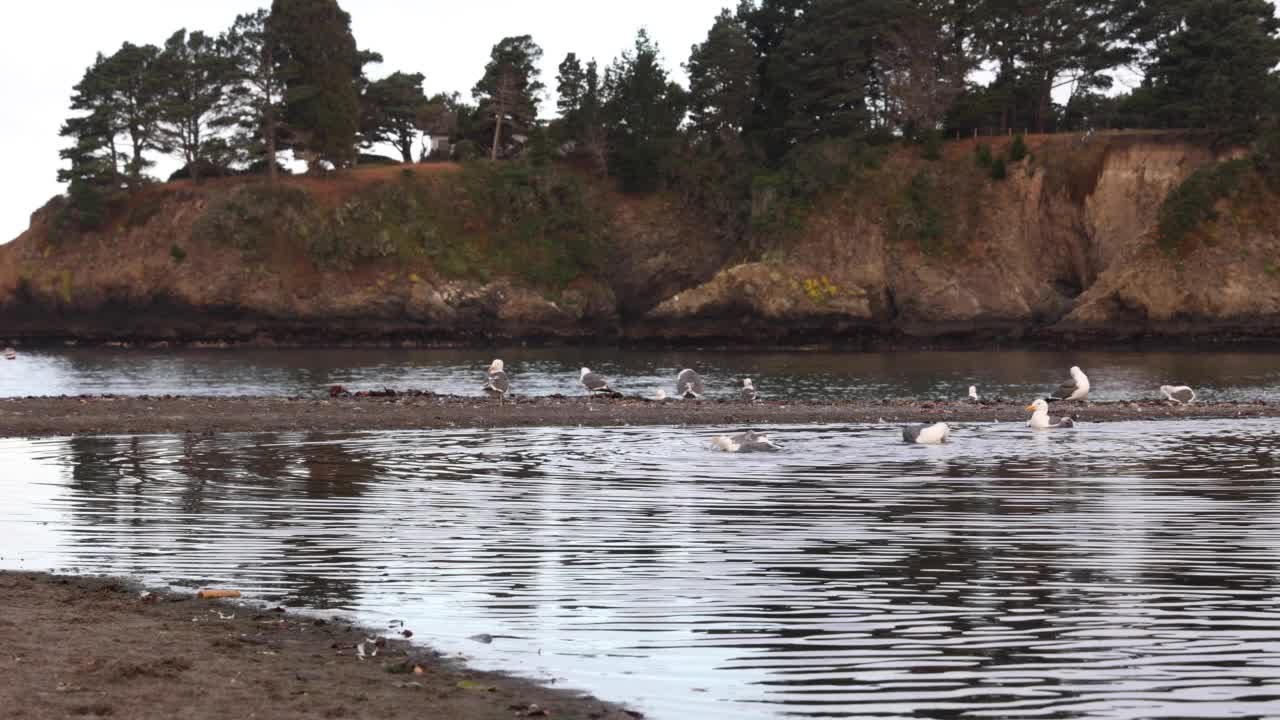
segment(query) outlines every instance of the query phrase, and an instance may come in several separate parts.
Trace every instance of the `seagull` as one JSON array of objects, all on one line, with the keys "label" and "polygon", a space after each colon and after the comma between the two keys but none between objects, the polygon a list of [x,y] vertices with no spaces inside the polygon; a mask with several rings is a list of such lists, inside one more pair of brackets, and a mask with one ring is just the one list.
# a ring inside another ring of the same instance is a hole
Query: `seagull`
[{"label": "seagull", "polygon": [[507,375],[504,370],[504,362],[500,359],[495,359],[492,363],[487,372],[487,382],[483,389],[488,394],[497,396],[501,404],[509,390],[509,380]]},{"label": "seagull", "polygon": [[968,400],[971,402],[979,402],[980,400],[976,387],[971,385],[968,390]]},{"label": "seagull", "polygon": [[758,395],[751,379],[748,378],[743,380],[743,387],[741,391],[741,399],[747,402],[753,402],[757,399]]},{"label": "seagull", "polygon": [[1179,404],[1189,404],[1194,402],[1196,398],[1196,394],[1193,389],[1188,386],[1177,386],[1163,385],[1159,389],[1169,401]]},{"label": "seagull", "polygon": [[17,360],[17,351],[12,347],[6,347],[3,352],[4,358],[7,360]]},{"label": "seagull", "polygon": [[1045,399],[1038,399],[1024,409],[1034,414],[1027,422],[1027,426],[1035,430],[1043,430],[1074,427],[1074,420],[1069,417],[1064,417],[1055,422],[1049,417],[1049,406]]},{"label": "seagull", "polygon": [[615,391],[610,387],[609,382],[604,376],[593,372],[588,368],[581,368],[580,383],[588,390],[589,394],[614,394]]},{"label": "seagull", "polygon": [[950,427],[945,423],[940,422],[930,426],[923,425],[903,427],[902,434],[904,442],[915,444],[943,444],[949,441]]},{"label": "seagull", "polygon": [[771,452],[781,450],[781,447],[773,443],[766,434],[747,431],[747,432],[730,436],[717,436],[712,439],[712,445],[714,449],[732,453],[761,452]]},{"label": "seagull", "polygon": [[659,388],[657,391],[655,396],[655,400],[661,402],[669,399],[664,389]]},{"label": "seagull", "polygon": [[1082,401],[1086,399],[1091,389],[1089,380],[1079,367],[1073,365],[1070,369],[1072,380],[1063,383],[1045,400],[1049,402],[1060,401]]},{"label": "seagull", "polygon": [[701,377],[694,371],[690,369],[683,369],[678,374],[676,383],[677,395],[685,399],[700,399],[704,391],[704,386]]}]

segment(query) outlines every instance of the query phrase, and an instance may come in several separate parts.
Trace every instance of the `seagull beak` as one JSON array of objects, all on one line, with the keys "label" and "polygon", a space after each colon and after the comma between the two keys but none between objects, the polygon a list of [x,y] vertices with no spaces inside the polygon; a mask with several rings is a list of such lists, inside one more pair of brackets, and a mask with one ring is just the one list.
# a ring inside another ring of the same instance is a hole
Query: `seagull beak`
[{"label": "seagull beak", "polygon": [[1025,410],[1028,411],[1034,411],[1037,407],[1033,404],[1026,406]]}]

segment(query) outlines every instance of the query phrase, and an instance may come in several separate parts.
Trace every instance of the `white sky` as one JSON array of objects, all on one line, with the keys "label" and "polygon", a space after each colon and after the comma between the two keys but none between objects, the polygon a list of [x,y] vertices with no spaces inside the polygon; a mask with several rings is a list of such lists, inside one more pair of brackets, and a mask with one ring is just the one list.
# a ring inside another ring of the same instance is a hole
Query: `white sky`
[{"label": "white sky", "polygon": [[[0,94],[6,101],[0,117],[0,243],[10,241],[27,228],[30,213],[64,189],[56,181],[59,149],[66,143],[57,134],[66,115],[72,88],[99,51],[112,52],[125,42],[160,44],[178,28],[216,33],[228,28],[236,15],[271,5],[269,0],[219,0],[215,2],[160,0],[44,0],[5,6],[5,22],[0,25]],[[686,60],[691,45],[702,40],[722,6],[736,6],[736,0],[649,0],[642,2],[571,0],[406,3],[402,0],[339,0],[352,17],[354,34],[360,46],[383,53],[385,64],[369,69],[374,78],[399,70],[424,73],[427,93],[457,90],[469,98],[471,88],[482,73],[491,46],[506,35],[530,34],[543,48],[543,82],[553,89],[556,66],[570,50],[585,60],[595,57],[603,67],[633,42],[636,30],[644,25],[661,47],[667,66],[684,82],[680,64]],[[170,163],[155,170],[164,177],[177,165]]]}]

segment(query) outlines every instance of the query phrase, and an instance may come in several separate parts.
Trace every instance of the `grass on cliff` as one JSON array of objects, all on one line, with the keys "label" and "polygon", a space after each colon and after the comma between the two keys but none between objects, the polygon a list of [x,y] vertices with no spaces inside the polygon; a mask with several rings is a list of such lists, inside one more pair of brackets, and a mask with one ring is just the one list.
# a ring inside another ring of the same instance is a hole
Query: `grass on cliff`
[{"label": "grass on cliff", "polygon": [[1172,256],[1180,254],[1189,235],[1204,223],[1217,219],[1215,206],[1218,202],[1231,196],[1254,167],[1253,161],[1249,159],[1235,159],[1199,169],[1193,173],[1166,197],[1160,208],[1156,242],[1165,253]]},{"label": "grass on cliff", "polygon": [[262,261],[277,246],[301,249],[320,268],[345,270],[382,261],[411,266],[424,261],[442,276],[486,281],[495,275],[511,275],[548,290],[559,290],[593,268],[605,241],[603,212],[579,176],[547,165],[518,162],[495,164],[477,161],[446,177],[418,172],[408,166],[394,179],[384,179],[358,188],[328,208],[302,186],[288,183],[243,185],[217,194],[193,228],[194,239],[238,248],[247,260]]}]

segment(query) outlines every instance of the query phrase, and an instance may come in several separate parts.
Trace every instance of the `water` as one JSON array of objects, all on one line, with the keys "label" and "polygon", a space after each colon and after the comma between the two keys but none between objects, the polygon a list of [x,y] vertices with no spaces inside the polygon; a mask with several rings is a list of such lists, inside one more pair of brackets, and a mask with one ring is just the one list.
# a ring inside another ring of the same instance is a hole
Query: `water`
[{"label": "water", "polygon": [[1259,400],[1280,401],[1280,353],[994,352],[808,353],[646,352],[596,348],[510,349],[495,350],[327,350],[93,351],[24,352],[16,362],[0,362],[0,397],[75,394],[298,395],[321,392],[336,384],[358,389],[413,388],[459,395],[480,395],[484,371],[495,356],[504,358],[516,393],[526,395],[577,394],[579,370],[584,364],[612,378],[618,390],[650,396],[660,387],[673,394],[676,373],[683,367],[694,367],[707,377],[710,395],[725,397],[738,391],[743,377],[752,377],[764,397],[805,399],[828,398],[962,398],[972,383],[985,395],[1025,400],[1047,393],[1067,378],[1070,365],[1084,366],[1094,383],[1093,399],[1103,401],[1159,397],[1160,384],[1193,385],[1203,401]]},{"label": "water", "polygon": [[1280,421],[1107,423],[1038,434],[1016,424],[958,426],[948,447],[903,446],[892,426],[769,427],[784,453],[732,456],[709,451],[710,430],[672,428],[467,430],[344,435],[296,434],[0,440],[0,567],[131,575],[152,583],[241,588],[266,601],[348,614],[378,626],[404,619],[417,637],[484,667],[514,671],[630,703],[656,718],[890,717],[1045,718],[1259,717],[1280,714]]}]

